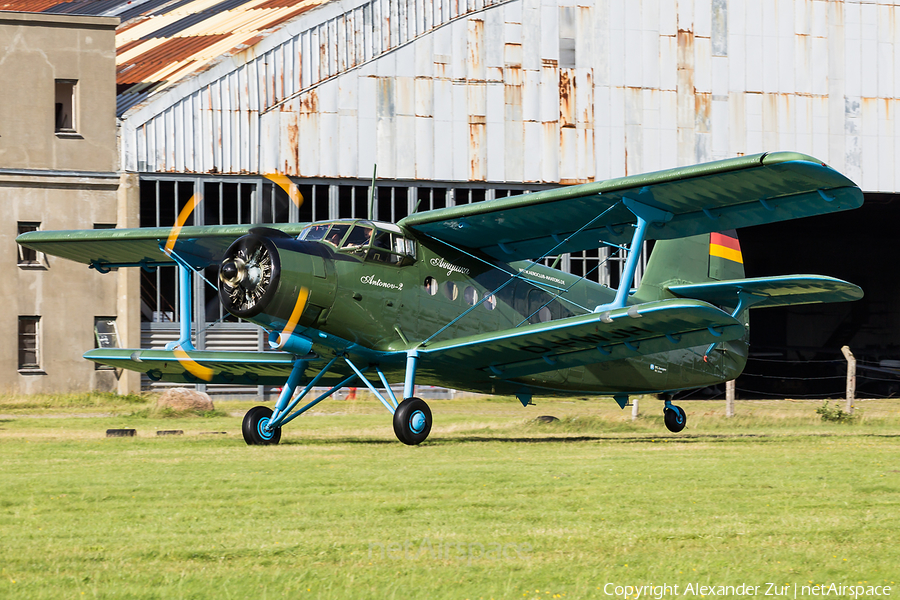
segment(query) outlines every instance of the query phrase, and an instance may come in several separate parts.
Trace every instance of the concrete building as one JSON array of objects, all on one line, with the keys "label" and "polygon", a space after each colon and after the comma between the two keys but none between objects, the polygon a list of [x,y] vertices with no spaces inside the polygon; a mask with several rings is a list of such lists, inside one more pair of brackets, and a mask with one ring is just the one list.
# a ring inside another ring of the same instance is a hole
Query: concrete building
[{"label": "concrete building", "polygon": [[133,377],[119,378],[114,370],[97,369],[79,357],[82,350],[94,346],[96,327],[117,330],[122,339],[139,339],[139,320],[128,321],[127,294],[138,292],[134,277],[117,274],[105,277],[70,263],[22,249],[13,242],[19,233],[33,229],[117,227],[137,223],[137,196],[132,200],[134,219],[127,220],[127,186],[121,186],[115,114],[115,32],[119,19],[106,17],[0,12],[0,203],[4,217],[0,227],[1,252],[0,277],[4,282],[4,309],[0,318],[0,389],[11,392],[50,392],[92,389],[117,390],[136,385]]},{"label": "concrete building", "polygon": [[[889,359],[900,347],[894,284],[883,280],[867,253],[897,254],[886,239],[868,234],[897,214],[898,100],[900,93],[900,7],[883,0],[470,0],[247,0],[213,5],[201,2],[55,2],[51,0],[0,0],[0,8],[69,12],[86,11],[122,19],[115,36],[120,170],[133,174],[140,192],[140,225],[169,225],[191,196],[201,194],[203,208],[195,213],[194,224],[295,221],[365,214],[365,189],[377,164],[378,178],[377,218],[394,221],[415,210],[482,200],[552,185],[604,179],[763,151],[794,150],[813,154],[858,182],[870,198],[866,208],[851,215],[786,224],[777,230],[741,232],[749,274],[816,271],[853,280],[866,288],[867,300],[856,305],[758,312],[755,348],[786,359],[812,358],[848,344],[873,360]],[[175,337],[175,273],[161,269],[141,275],[143,344],[156,346]],[[211,290],[199,277],[195,284],[198,347],[260,347],[258,332],[221,314]],[[616,258],[602,249],[563,258],[563,267],[615,284],[618,276]],[[266,176],[285,173],[299,184],[306,200],[298,211]]]}]

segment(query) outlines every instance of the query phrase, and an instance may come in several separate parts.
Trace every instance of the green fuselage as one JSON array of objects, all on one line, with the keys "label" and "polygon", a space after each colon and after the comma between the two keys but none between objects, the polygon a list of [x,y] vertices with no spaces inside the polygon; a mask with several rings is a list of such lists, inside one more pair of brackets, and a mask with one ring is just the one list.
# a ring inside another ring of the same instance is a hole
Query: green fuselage
[{"label": "green fuselage", "polygon": [[[402,253],[381,252],[374,245],[347,246],[350,233],[343,231],[343,241],[304,241],[286,237],[272,239],[278,249],[280,271],[275,292],[261,313],[243,317],[272,331],[281,331],[289,322],[303,288],[309,292],[298,326],[313,342],[313,351],[324,358],[336,353],[331,337],[350,342],[344,351],[366,357],[365,348],[376,353],[402,353],[419,345],[509,329],[589,313],[597,306],[612,301],[616,291],[571,274],[527,261],[505,264],[486,257],[478,257],[387,224],[344,221],[349,225],[379,228],[388,228],[394,238],[405,238],[406,244],[394,241]],[[746,339],[721,344],[704,360],[705,348],[693,348],[543,372],[511,380],[499,379],[487,371],[462,364],[420,363],[416,383],[487,393],[513,393],[525,386],[545,394],[575,395],[620,392],[656,392],[705,386],[735,378],[744,367],[747,353]],[[404,363],[400,360],[377,360],[392,381],[402,380]],[[321,343],[321,334],[328,336],[329,343]]]}]

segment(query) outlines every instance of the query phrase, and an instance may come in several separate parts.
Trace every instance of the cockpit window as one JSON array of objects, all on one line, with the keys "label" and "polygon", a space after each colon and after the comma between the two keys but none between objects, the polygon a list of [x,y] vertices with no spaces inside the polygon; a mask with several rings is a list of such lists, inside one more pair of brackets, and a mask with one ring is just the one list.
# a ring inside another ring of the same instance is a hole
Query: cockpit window
[{"label": "cockpit window", "polygon": [[344,222],[312,224],[304,228],[298,236],[298,240],[311,241],[324,241],[346,252],[356,253],[357,257],[364,255],[367,260],[399,265],[412,264],[416,258],[416,244],[414,240],[405,238],[396,226],[383,224],[384,230],[380,226],[369,221],[360,221],[350,223]]},{"label": "cockpit window", "polygon": [[393,264],[409,264],[415,261],[416,253],[414,241],[408,239],[397,233],[379,230],[376,230],[372,243],[372,247],[368,255],[368,260]]},{"label": "cockpit window", "polygon": [[342,240],[349,229],[351,225],[343,224],[334,224],[325,238],[325,241],[335,246],[340,247]]},{"label": "cockpit window", "polygon": [[328,223],[323,225],[312,225],[305,228],[298,237],[298,239],[308,241],[317,241],[323,239],[330,226]]},{"label": "cockpit window", "polygon": [[350,233],[343,242],[342,249],[346,249],[367,248],[373,236],[374,231],[371,227],[357,226],[352,229]]}]

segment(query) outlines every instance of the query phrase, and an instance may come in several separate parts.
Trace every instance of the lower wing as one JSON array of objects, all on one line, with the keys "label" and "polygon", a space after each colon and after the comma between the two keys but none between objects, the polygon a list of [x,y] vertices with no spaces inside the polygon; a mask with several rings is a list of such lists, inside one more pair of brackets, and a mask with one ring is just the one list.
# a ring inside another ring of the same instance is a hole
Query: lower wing
[{"label": "lower wing", "polygon": [[479,369],[502,379],[521,377],[531,374],[684,348],[737,339],[745,334],[744,326],[730,315],[705,302],[685,299],[667,299],[600,313],[596,313],[436,343],[418,350],[422,358],[439,363],[455,363],[469,369]]},{"label": "lower wing", "polygon": [[295,357],[289,353],[275,352],[185,351],[179,349],[171,350],[108,349],[102,348],[89,351],[83,357],[97,363],[144,373],[152,380],[180,383],[197,383],[251,385],[282,385],[290,374]]}]

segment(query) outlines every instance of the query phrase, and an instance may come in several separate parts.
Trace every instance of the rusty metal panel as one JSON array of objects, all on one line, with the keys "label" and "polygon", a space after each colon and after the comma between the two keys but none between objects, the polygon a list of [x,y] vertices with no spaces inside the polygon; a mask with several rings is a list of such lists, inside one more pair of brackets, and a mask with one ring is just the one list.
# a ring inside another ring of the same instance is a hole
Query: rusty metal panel
[{"label": "rusty metal panel", "polygon": [[[434,121],[434,166],[433,175],[434,179],[448,181],[453,179],[453,144],[449,142],[453,139],[453,123],[448,113],[445,118],[437,117]],[[438,99],[443,92],[449,99],[452,95],[452,84],[446,80],[435,82],[435,98]]]},{"label": "rusty metal panel", "polygon": [[541,65],[541,28],[530,26],[524,26],[525,22],[530,25],[535,23],[540,22],[540,6],[539,2],[533,4],[528,0],[523,0],[523,5],[521,19],[522,25],[520,29],[521,33],[522,67],[528,69],[540,69]]},{"label": "rusty metal panel", "polygon": [[[370,177],[372,162],[378,162],[380,176],[500,181],[581,181],[766,150],[807,150],[877,189],[896,189],[895,172],[887,166],[897,154],[895,104],[900,58],[895,5],[807,0],[589,1],[513,0],[440,26],[450,18],[497,2],[441,0],[353,0],[345,6],[329,2],[302,16],[289,32],[281,30],[196,77],[182,98],[153,95],[127,112],[122,134],[125,168],[231,173],[272,169],[312,176]],[[179,64],[141,65],[145,70],[184,69],[215,45],[200,39],[177,42]],[[140,52],[144,42],[134,38],[119,46],[123,55]],[[240,15],[228,15],[216,27],[244,22]],[[134,66],[119,76],[141,74]]]},{"label": "rusty metal panel", "polygon": [[534,121],[525,121],[523,125],[524,145],[523,143],[524,155],[524,177],[521,179],[526,182],[536,182],[542,180],[541,163],[541,156],[538,149],[542,143],[542,123]]},{"label": "rusty metal panel", "polygon": [[507,179],[504,172],[505,129],[505,94],[504,85],[500,82],[490,82],[485,85],[486,99],[486,111],[485,120],[486,124],[485,137],[486,146],[485,153],[485,179],[489,181],[502,181]]},{"label": "rusty metal panel", "polygon": [[428,180],[434,179],[434,167],[435,139],[434,135],[435,123],[433,119],[426,117],[420,117],[418,115],[415,119],[415,151],[416,153],[414,178]]},{"label": "rusty metal panel", "polygon": [[[452,110],[451,115],[453,127],[451,132],[453,175],[452,179],[463,181],[468,180],[470,175],[469,160],[470,137],[467,101],[468,94],[466,82],[458,82],[454,80],[451,87],[452,101]],[[460,126],[461,121],[464,125]]]}]

